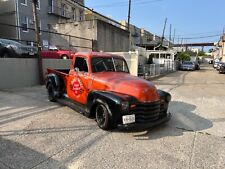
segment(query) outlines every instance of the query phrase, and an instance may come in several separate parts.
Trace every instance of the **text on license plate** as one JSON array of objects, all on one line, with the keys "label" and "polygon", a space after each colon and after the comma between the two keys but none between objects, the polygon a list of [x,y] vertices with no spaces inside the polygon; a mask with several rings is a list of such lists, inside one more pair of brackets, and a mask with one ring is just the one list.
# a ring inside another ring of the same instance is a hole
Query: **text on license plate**
[{"label": "text on license plate", "polygon": [[132,115],[128,115],[122,116],[123,124],[128,124],[136,122],[135,121],[135,115],[134,114]]}]

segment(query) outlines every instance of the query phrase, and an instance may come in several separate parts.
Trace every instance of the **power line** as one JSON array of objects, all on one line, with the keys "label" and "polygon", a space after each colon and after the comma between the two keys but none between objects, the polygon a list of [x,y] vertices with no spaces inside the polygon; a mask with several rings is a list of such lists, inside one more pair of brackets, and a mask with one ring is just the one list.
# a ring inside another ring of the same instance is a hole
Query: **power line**
[{"label": "power line", "polygon": [[[212,31],[208,32],[200,32],[202,33],[198,32],[200,33],[185,34],[179,34],[175,36],[188,36],[197,35],[202,36],[200,35],[204,35],[208,36],[205,34],[219,34],[223,32],[221,31]],[[168,36],[170,35],[165,35]]]},{"label": "power line", "polygon": [[[130,5],[128,3],[123,1],[124,2],[119,2],[115,3],[107,4],[92,6],[92,8],[108,8],[106,7],[112,8],[117,7],[126,6]],[[135,5],[143,5],[145,4],[157,2],[163,1],[165,0],[149,0],[151,1],[147,0],[149,1],[143,0],[144,1],[138,0],[134,0],[131,2]]]}]

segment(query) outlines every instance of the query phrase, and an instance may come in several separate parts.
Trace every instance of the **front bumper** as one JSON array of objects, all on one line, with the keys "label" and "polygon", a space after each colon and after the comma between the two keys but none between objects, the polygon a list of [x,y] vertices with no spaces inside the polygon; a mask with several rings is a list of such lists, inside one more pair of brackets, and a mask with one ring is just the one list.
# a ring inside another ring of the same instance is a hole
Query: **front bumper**
[{"label": "front bumper", "polygon": [[126,128],[130,128],[133,129],[133,128],[137,129],[150,128],[167,122],[171,119],[172,116],[170,112],[169,112],[163,116],[160,117],[156,120],[150,122],[142,123],[134,123],[122,125],[119,126],[122,126]]},{"label": "front bumper", "polygon": [[194,68],[190,67],[182,67],[181,70],[194,70]]}]

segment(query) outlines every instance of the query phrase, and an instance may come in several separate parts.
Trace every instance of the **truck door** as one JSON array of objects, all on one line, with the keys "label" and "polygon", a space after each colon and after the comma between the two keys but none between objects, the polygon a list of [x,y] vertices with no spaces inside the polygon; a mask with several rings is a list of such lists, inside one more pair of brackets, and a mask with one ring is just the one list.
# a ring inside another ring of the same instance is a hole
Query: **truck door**
[{"label": "truck door", "polygon": [[72,69],[70,70],[67,88],[67,94],[69,97],[71,99],[81,104],[85,105],[87,102],[87,98],[89,90],[92,80],[90,76],[87,61],[87,59],[83,57],[76,57],[75,59],[74,70]]}]

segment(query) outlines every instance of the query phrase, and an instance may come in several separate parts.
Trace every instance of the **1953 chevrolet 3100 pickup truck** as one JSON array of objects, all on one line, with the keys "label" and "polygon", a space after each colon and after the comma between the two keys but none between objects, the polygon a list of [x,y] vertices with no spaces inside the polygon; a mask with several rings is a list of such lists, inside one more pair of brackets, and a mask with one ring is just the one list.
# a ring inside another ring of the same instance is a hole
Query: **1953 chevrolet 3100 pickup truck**
[{"label": "1953 chevrolet 3100 pickup truck", "polygon": [[161,90],[157,90],[155,86],[150,82],[148,81],[129,74],[129,70],[126,62],[124,58],[120,56],[103,53],[92,52],[88,53],[76,53],[74,56],[69,70],[61,70],[47,69],[46,85],[50,101],[56,101],[59,99],[66,98],[83,108],[83,112],[87,117],[91,117],[96,119],[98,126],[102,129],[107,130],[115,128],[117,125],[148,124],[156,125],[169,120],[171,116],[167,109],[172,96],[168,93]]}]

